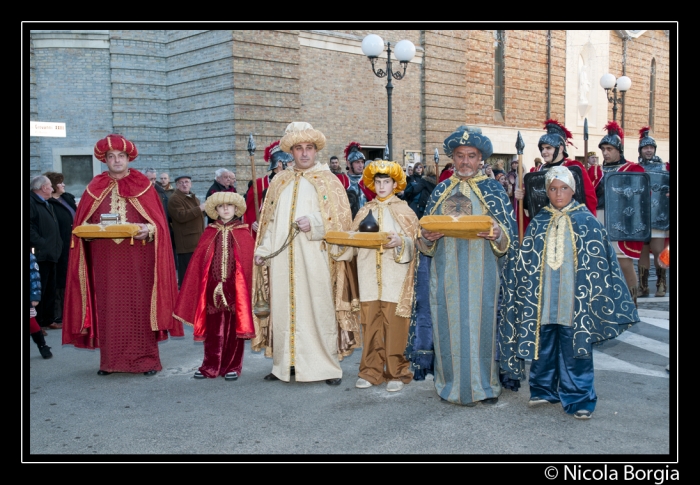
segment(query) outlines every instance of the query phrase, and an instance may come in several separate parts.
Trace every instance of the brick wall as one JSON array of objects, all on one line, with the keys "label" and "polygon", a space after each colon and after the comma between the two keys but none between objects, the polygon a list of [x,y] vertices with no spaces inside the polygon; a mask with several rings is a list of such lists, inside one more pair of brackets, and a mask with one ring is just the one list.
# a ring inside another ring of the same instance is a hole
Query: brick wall
[{"label": "brick wall", "polygon": [[66,122],[67,138],[37,137],[32,139],[31,146],[37,146],[39,150],[32,149],[30,171],[33,176],[53,169],[53,148],[69,148],[79,146],[93,146],[98,139],[113,131],[112,118],[110,54],[106,49],[70,48],[44,48],[33,50],[32,80],[35,80],[35,110],[32,115],[37,121]]},{"label": "brick wall", "polygon": [[[341,167],[345,168],[344,147],[353,140],[365,145],[385,146],[388,141],[388,110],[387,77],[380,78],[374,75],[369,59],[362,54],[354,54],[306,47],[301,50],[300,76],[301,106],[299,112],[300,120],[309,122],[327,137],[327,146],[319,155],[320,160],[326,163],[333,154],[341,159]],[[403,150],[421,150],[421,64],[409,63],[404,78],[400,80],[392,79],[392,159],[403,162]],[[391,31],[353,31],[339,31],[362,38],[371,33],[377,34],[394,46],[400,40],[407,39],[420,46],[420,32],[415,30]],[[392,71],[404,72],[392,52]],[[386,60],[381,58],[376,61],[376,68],[386,70]]]},{"label": "brick wall", "polygon": [[[625,103],[624,129],[627,149],[625,154],[627,159],[636,161],[638,141],[638,131],[641,127],[649,124],[649,97],[651,66],[652,56],[657,62],[655,112],[652,135],[656,139],[669,139],[670,107],[670,77],[669,40],[663,30],[646,31],[642,36],[627,40],[626,59],[624,59],[624,40],[615,32],[611,30],[610,72],[617,77],[623,76],[623,61],[626,61],[625,75],[631,78],[632,82],[631,88],[625,94]],[[617,119],[619,124],[622,119],[622,109],[618,103]],[[609,119],[612,120],[612,103],[609,103]]]},{"label": "brick wall", "polygon": [[267,164],[264,160],[265,147],[281,138],[287,125],[293,121],[298,121],[300,107],[299,76],[299,50],[298,33],[294,31],[247,31],[232,31],[233,73],[232,79],[235,83],[235,100],[232,111],[236,126],[235,134],[232,139],[237,179],[237,189],[243,194],[247,188],[247,183],[252,177],[251,159],[247,150],[249,136],[252,132],[256,148],[254,155],[256,177],[260,177],[267,173]]}]

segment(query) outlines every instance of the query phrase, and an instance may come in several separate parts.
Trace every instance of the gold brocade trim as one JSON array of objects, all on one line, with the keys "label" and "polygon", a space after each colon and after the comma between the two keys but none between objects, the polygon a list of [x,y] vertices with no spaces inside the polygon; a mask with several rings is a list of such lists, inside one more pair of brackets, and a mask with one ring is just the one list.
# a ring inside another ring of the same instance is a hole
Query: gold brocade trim
[{"label": "gold brocade trim", "polygon": [[563,213],[553,213],[552,219],[547,231],[547,246],[551,248],[546,254],[546,263],[552,270],[556,270],[560,268],[564,260],[564,241],[566,229],[566,225],[560,225],[562,218],[566,219]]},{"label": "gold brocade trim", "polygon": [[[158,271],[154,268],[153,286],[151,293],[150,318],[151,330],[155,331],[159,331],[157,315],[158,296],[157,292],[158,284]],[[147,222],[155,227],[157,227],[154,221],[139,202],[138,198],[130,198],[129,200],[134,208]],[[155,261],[158,262],[158,254],[159,244],[158,246],[159,231],[154,231],[154,235],[153,239],[155,243],[154,245]]]},{"label": "gold brocade trim", "polygon": [[[224,226],[219,229],[219,234],[222,239],[222,254],[220,270],[220,281],[216,286],[213,293],[213,300],[215,308],[229,308],[229,305],[225,297],[223,290],[223,282],[227,280],[228,275],[227,271],[228,267],[229,253],[229,234],[231,230],[229,226]],[[221,305],[216,297],[220,297]]]},{"label": "gold brocade trim", "polygon": [[[382,268],[383,246],[379,250],[375,251],[376,265],[377,282],[378,288],[378,296],[377,300],[381,301],[382,293]],[[383,215],[384,209],[383,204],[378,203],[377,212],[377,218],[378,224],[380,231],[383,231]]]},{"label": "gold brocade trim", "polygon": [[[295,329],[296,319],[295,296],[294,260],[294,242],[288,245],[289,277],[290,301],[290,366],[295,366]],[[289,227],[295,220],[295,212],[298,193],[298,189],[300,177],[305,173],[302,172],[295,172],[295,176],[290,211]]]}]

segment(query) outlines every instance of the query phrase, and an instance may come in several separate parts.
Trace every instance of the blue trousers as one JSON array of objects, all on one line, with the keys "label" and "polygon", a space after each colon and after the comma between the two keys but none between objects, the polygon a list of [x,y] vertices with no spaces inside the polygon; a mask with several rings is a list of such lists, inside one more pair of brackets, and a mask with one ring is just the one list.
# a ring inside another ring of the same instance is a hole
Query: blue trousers
[{"label": "blue trousers", "polygon": [[532,361],[529,374],[530,396],[545,399],[552,403],[561,402],[565,412],[571,415],[579,410],[587,410],[593,413],[597,400],[597,396],[594,389],[594,371],[592,355],[587,358],[574,358],[572,341],[573,327],[552,324],[540,326],[540,343],[539,358]]}]

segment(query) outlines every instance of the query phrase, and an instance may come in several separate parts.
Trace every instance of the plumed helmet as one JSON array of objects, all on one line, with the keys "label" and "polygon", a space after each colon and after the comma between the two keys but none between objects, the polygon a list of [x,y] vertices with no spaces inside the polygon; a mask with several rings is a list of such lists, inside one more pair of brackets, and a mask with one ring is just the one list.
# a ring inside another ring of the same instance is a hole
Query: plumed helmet
[{"label": "plumed helmet", "polygon": [[358,142],[351,141],[345,148],[344,151],[345,158],[348,163],[354,162],[358,160],[365,160],[364,154],[360,151],[362,147]]},{"label": "plumed helmet", "polygon": [[368,163],[363,172],[362,176],[365,187],[376,193],[374,178],[376,174],[388,174],[393,180],[397,182],[397,186],[394,190],[394,193],[400,192],[405,189],[407,184],[406,175],[401,166],[396,161],[379,160],[375,160]]},{"label": "plumed helmet", "polygon": [[281,163],[284,170],[289,162],[290,163],[293,159],[291,154],[283,152],[280,147],[280,140],[277,140],[265,148],[264,156],[264,160],[269,163],[268,170],[269,171],[273,170]]},{"label": "plumed helmet", "polygon": [[480,128],[463,125],[445,139],[443,145],[443,152],[450,158],[452,158],[454,149],[460,146],[470,146],[479,150],[482,156],[482,160],[488,159],[493,153],[493,147],[489,138],[483,135]]},{"label": "plumed helmet", "polygon": [[322,150],[325,147],[326,139],[323,133],[313,128],[312,125],[306,122],[292,122],[286,127],[284,135],[280,141],[280,147],[283,152],[290,153],[293,146],[302,143],[313,143],[318,151]]},{"label": "plumed helmet", "polygon": [[105,164],[107,152],[111,150],[117,150],[125,152],[128,156],[128,161],[131,162],[138,156],[138,151],[134,143],[128,140],[122,134],[110,134],[97,142],[94,147],[94,157]]},{"label": "plumed helmet", "polygon": [[609,121],[606,125],[604,129],[607,130],[607,135],[603,137],[597,148],[602,148],[602,144],[608,144],[614,147],[619,150],[621,157],[623,157],[624,139],[624,133],[621,127],[614,121]]},{"label": "plumed helmet", "polygon": [[638,151],[641,158],[641,150],[643,147],[651,145],[656,149],[657,145],[654,139],[649,135],[649,131],[652,129],[648,126],[643,126],[639,131],[640,136],[639,141]]},{"label": "plumed helmet", "polygon": [[547,133],[541,136],[538,143],[538,149],[541,151],[542,144],[548,144],[555,148],[562,146],[562,150],[564,157],[568,156],[566,145],[573,145],[571,141],[569,141],[572,137],[571,133],[564,125],[553,119],[548,119],[543,126]]},{"label": "plumed helmet", "polygon": [[207,198],[205,202],[205,211],[211,220],[215,220],[219,218],[216,207],[222,204],[231,204],[235,206],[235,217],[239,217],[246,212],[246,204],[244,199],[241,195],[234,192],[216,192]]}]

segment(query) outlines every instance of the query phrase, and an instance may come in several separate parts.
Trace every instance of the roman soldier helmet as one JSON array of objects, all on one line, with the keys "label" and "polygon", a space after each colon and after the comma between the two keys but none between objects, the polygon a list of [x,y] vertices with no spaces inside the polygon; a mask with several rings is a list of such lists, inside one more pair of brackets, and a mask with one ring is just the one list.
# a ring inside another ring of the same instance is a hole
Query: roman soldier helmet
[{"label": "roman soldier helmet", "polygon": [[106,155],[109,150],[116,150],[125,152],[128,156],[128,161],[131,162],[138,156],[138,151],[134,143],[128,140],[122,134],[110,134],[96,143],[94,147],[94,157],[104,163],[106,160]]},{"label": "roman soldier helmet", "polygon": [[639,143],[638,150],[640,158],[642,157],[641,150],[643,147],[651,145],[656,149],[657,145],[654,139],[649,135],[649,131],[652,129],[648,126],[643,126],[639,131],[640,138],[639,139]]},{"label": "roman soldier helmet", "polygon": [[619,150],[622,159],[624,157],[623,153],[624,143],[624,133],[621,127],[614,121],[611,121],[606,124],[605,128],[603,128],[607,130],[607,135],[603,137],[597,148],[602,148],[602,144],[608,144],[614,147]]},{"label": "roman soldier helmet", "polygon": [[361,151],[361,145],[357,142],[352,141],[345,147],[344,152],[345,158],[348,164],[360,160],[365,160],[365,156]]},{"label": "roman soldier helmet", "polygon": [[566,145],[573,145],[572,141],[568,141],[573,137],[571,133],[564,125],[553,119],[548,119],[543,126],[547,133],[541,136],[538,143],[538,149],[541,151],[542,144],[548,144],[555,148],[553,159],[558,158],[559,147],[563,147],[562,152],[564,157],[568,157]]},{"label": "roman soldier helmet", "polygon": [[452,158],[454,149],[460,146],[470,146],[479,150],[484,161],[490,157],[493,153],[493,147],[489,138],[483,135],[480,128],[464,125],[462,125],[445,139],[443,143],[443,152],[450,158]]},{"label": "roman soldier helmet", "polygon": [[291,162],[293,158],[291,154],[283,152],[280,147],[280,140],[277,140],[265,148],[264,155],[264,161],[269,162],[268,171],[272,171],[281,163],[283,169],[286,169],[287,163]]}]

